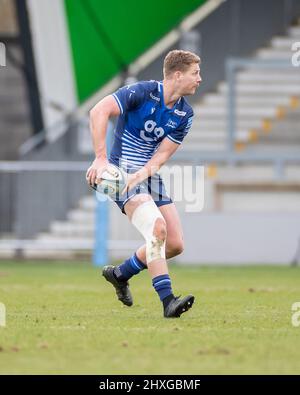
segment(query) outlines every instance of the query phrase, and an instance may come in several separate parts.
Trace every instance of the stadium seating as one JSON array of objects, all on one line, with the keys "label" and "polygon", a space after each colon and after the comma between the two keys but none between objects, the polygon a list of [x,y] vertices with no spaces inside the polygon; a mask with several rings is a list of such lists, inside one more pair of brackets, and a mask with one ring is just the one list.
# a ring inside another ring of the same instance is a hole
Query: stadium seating
[{"label": "stadium seating", "polygon": [[[257,70],[252,68],[237,72],[237,95],[236,120],[237,128],[235,148],[247,152],[299,152],[300,144],[300,77],[299,68],[280,70]],[[220,224],[225,225],[227,220],[223,218],[228,213],[256,213],[259,218],[261,212],[300,213],[300,167],[295,164],[285,165],[285,180],[274,179],[274,167],[269,164],[256,164],[249,162],[232,166],[214,163],[206,165],[205,202],[204,209],[201,214],[205,224],[209,225],[209,221],[218,221],[217,214],[223,216]],[[94,243],[96,199],[90,195],[81,199],[77,208],[68,212],[66,220],[52,221],[48,231],[37,234],[36,240],[24,250],[25,256],[32,257],[42,256],[71,258],[79,254],[90,255]],[[195,115],[192,131],[187,137],[180,150],[188,156],[203,152],[220,152],[226,148],[227,140],[227,83],[222,81],[215,92],[207,93],[199,102],[194,105]],[[118,208],[111,203],[109,207],[110,221],[109,239],[127,241],[127,247],[115,249],[110,245],[113,259],[128,255],[142,239],[129,223],[125,216],[120,216]],[[253,56],[257,59],[289,59],[291,55],[291,43],[296,40],[300,41],[300,26],[289,28],[287,37],[273,37],[268,48],[259,49]],[[192,217],[185,216],[183,204],[179,202],[178,206],[184,226],[194,227],[189,222]],[[50,248],[37,248],[48,243]],[[204,251],[203,259],[209,260]],[[192,220],[197,222],[198,217],[194,216]],[[208,252],[214,250],[207,245]],[[6,254],[12,253],[8,247]],[[205,216],[212,213],[213,217]],[[234,260],[229,254],[228,259]]]},{"label": "stadium seating", "polygon": [[[236,122],[237,128],[235,144],[238,149],[246,144],[259,143],[261,136],[265,148],[268,143],[272,150],[275,135],[281,135],[286,148],[295,148],[295,143],[299,145],[300,131],[297,127],[297,121],[299,121],[299,115],[297,111],[300,105],[300,95],[299,91],[300,81],[299,69],[295,67],[279,70],[257,69],[249,68],[237,73],[237,79],[236,90],[237,94],[236,105]],[[227,97],[228,87],[227,82],[223,81],[218,86],[217,92],[206,94],[203,99],[195,107],[195,120],[193,126],[193,132],[188,135],[182,148],[186,152],[217,151],[226,149],[227,127]],[[286,37],[274,37],[271,41],[270,46],[265,49],[259,49],[253,59],[284,59],[289,61],[292,55],[291,46],[296,40],[300,41],[300,26],[295,26],[290,28]],[[274,133],[268,135],[264,134],[272,129],[274,124]]]}]

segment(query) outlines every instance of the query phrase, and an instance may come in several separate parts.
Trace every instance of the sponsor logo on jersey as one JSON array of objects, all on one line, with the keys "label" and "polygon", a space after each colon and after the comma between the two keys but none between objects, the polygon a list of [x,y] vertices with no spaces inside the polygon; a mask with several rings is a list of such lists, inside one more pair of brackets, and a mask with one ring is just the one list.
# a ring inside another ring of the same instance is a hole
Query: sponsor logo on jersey
[{"label": "sponsor logo on jersey", "polygon": [[175,109],[174,113],[180,116],[185,116],[186,114],[187,113],[183,111],[179,111],[178,109]]},{"label": "sponsor logo on jersey", "polygon": [[170,127],[176,129],[176,127],[179,125],[171,119],[169,119],[166,125],[168,127]]},{"label": "sponsor logo on jersey", "polygon": [[184,130],[188,131],[191,127],[193,118],[193,116],[189,118],[188,117],[187,126],[186,124],[186,129]]},{"label": "sponsor logo on jersey", "polygon": [[192,124],[193,116],[191,117],[189,117],[187,123],[188,126]]},{"label": "sponsor logo on jersey", "polygon": [[160,98],[153,95],[151,91],[150,93],[150,97],[154,100],[158,102],[160,101]]}]

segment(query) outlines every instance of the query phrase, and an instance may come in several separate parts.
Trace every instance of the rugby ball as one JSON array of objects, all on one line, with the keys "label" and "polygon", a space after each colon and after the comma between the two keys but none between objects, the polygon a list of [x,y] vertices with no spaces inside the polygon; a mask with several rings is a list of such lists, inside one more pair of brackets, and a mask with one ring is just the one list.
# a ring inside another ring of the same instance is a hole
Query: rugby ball
[{"label": "rugby ball", "polygon": [[122,194],[121,193],[124,188],[126,184],[126,173],[116,166],[112,164],[109,164],[102,174],[100,178],[97,183],[97,191],[98,191],[107,195],[114,195],[118,193]]}]

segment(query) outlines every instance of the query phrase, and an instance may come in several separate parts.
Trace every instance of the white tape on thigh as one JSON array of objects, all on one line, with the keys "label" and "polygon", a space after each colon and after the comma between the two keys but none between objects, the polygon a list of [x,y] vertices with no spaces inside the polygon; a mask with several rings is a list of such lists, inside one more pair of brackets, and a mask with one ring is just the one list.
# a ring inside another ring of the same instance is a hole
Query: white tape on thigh
[{"label": "white tape on thigh", "polygon": [[138,231],[142,234],[146,241],[146,259],[148,263],[156,259],[165,259],[165,240],[161,240],[154,236],[153,232],[156,220],[159,218],[164,220],[163,216],[155,204],[153,200],[149,200],[137,207],[134,212],[131,219],[132,224],[136,227]]}]

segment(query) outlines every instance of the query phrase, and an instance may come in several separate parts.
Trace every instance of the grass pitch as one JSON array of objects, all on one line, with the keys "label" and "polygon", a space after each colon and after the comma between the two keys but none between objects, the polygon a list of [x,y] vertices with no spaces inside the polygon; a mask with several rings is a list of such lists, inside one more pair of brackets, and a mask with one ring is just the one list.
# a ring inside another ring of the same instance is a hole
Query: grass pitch
[{"label": "grass pitch", "polygon": [[0,301],[6,305],[6,327],[0,327],[0,374],[7,374],[234,374],[300,374],[300,327],[293,327],[291,320],[292,314],[291,307],[294,302],[300,301],[300,268],[260,266],[234,267],[185,267],[171,266],[170,271],[175,295],[193,293],[196,298],[193,308],[179,319],[163,319],[159,300],[152,287],[150,278],[146,271],[130,280],[135,304],[130,308],[122,305],[116,298],[111,285],[88,263],[0,262]]}]

